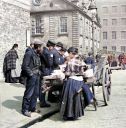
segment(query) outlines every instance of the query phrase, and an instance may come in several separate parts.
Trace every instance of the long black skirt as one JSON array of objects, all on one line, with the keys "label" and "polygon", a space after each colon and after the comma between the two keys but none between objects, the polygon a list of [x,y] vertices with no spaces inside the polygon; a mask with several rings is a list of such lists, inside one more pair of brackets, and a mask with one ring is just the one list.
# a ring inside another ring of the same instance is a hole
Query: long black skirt
[{"label": "long black skirt", "polygon": [[12,78],[11,74],[11,70],[7,70],[5,74],[5,82],[8,83],[17,83],[17,80],[20,78]]},{"label": "long black skirt", "polygon": [[65,82],[64,83],[62,95],[62,99],[60,113],[63,119],[67,120],[68,118],[68,120],[71,119],[78,119],[76,118],[80,117],[84,115],[83,105],[81,97],[81,94],[76,93],[79,91],[77,90],[80,90],[84,83],[83,81],[78,81],[73,79],[69,79]]}]

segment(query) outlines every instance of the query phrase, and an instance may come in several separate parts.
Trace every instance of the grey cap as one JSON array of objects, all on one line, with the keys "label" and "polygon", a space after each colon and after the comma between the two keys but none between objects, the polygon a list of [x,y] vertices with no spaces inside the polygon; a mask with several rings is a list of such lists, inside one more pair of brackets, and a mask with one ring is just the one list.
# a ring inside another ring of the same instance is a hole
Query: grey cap
[{"label": "grey cap", "polygon": [[46,43],[40,40],[36,40],[32,42],[35,44],[39,44],[42,45]]}]

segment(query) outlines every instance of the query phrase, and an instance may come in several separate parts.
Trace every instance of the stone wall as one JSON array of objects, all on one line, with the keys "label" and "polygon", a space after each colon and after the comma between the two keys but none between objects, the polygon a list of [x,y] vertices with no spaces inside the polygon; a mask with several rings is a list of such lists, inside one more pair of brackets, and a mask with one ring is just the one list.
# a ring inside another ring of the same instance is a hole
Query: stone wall
[{"label": "stone wall", "polygon": [[[0,79],[2,78],[2,74],[3,60],[6,53],[10,50],[14,43],[18,43],[19,44],[19,48],[18,52],[20,60],[21,62],[23,57],[24,51],[26,47],[26,30],[29,29],[30,25],[30,10],[27,9],[20,6],[19,6],[5,2],[1,0],[0,1],[0,66]],[[8,0],[4,0],[6,1]]]},{"label": "stone wall", "polygon": [[[43,18],[44,20],[44,35],[36,36],[32,36],[32,39],[39,39],[45,42],[47,42],[50,38],[49,32],[50,34],[50,30],[49,26],[50,28],[49,18],[50,16],[53,17],[54,23],[53,21],[53,26],[52,24],[54,31],[53,29],[54,34],[54,38],[55,42],[61,42],[67,46],[70,47],[68,46],[72,46],[72,12],[63,11],[61,12],[53,12],[39,13]],[[59,21],[60,17],[62,17],[63,16],[68,17],[68,27],[67,25],[68,33],[66,34],[59,34]],[[31,20],[34,19],[34,18],[36,14],[31,14]]]}]

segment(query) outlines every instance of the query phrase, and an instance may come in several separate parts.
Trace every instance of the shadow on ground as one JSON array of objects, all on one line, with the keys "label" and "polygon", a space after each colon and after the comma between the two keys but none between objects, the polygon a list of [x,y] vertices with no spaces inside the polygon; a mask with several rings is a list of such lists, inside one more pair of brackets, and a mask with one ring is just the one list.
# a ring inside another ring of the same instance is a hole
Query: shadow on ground
[{"label": "shadow on ground", "polygon": [[13,97],[17,100],[7,100],[2,103],[3,106],[9,109],[14,110],[12,109],[16,110],[18,113],[22,113],[21,112],[22,98],[21,96],[15,96]]}]

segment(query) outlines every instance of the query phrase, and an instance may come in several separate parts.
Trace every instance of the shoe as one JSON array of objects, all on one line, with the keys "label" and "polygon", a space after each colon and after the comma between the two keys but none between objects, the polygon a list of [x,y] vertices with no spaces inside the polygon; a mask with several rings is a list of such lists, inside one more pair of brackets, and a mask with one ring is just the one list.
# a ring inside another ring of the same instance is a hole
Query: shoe
[{"label": "shoe", "polygon": [[42,108],[47,107],[51,107],[51,105],[47,103],[42,104],[41,102],[40,107]]},{"label": "shoe", "polygon": [[22,112],[23,115],[29,117],[31,117],[31,113],[28,111],[24,111],[26,112]]},{"label": "shoe", "polygon": [[31,110],[31,112],[40,113],[41,111],[37,109],[33,110]]}]

